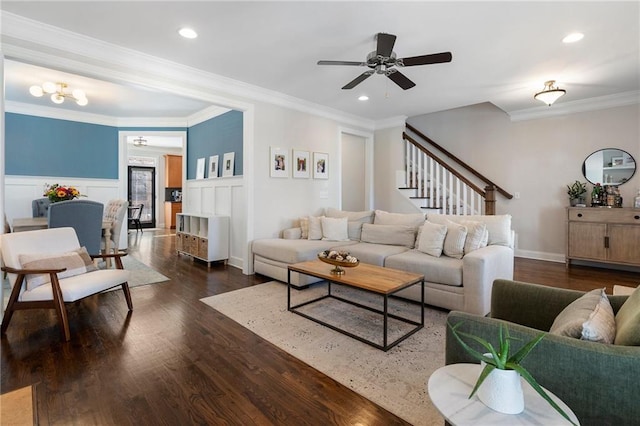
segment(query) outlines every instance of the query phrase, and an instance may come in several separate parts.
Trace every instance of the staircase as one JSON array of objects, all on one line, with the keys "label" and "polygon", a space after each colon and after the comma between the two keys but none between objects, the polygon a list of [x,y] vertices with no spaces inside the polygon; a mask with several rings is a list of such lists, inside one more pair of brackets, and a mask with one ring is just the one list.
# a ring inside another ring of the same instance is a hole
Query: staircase
[{"label": "staircase", "polygon": [[[433,213],[460,215],[495,214],[496,191],[511,200],[512,195],[508,193],[480,174],[416,129],[407,122],[406,129],[416,136],[414,137],[404,131],[403,136],[405,147],[405,170],[397,176],[398,190],[419,209],[427,210]],[[431,149],[432,147],[452,161],[445,161]],[[486,184],[484,190],[470,179]],[[463,172],[473,177],[467,178]],[[429,149],[424,145],[430,145]]]}]

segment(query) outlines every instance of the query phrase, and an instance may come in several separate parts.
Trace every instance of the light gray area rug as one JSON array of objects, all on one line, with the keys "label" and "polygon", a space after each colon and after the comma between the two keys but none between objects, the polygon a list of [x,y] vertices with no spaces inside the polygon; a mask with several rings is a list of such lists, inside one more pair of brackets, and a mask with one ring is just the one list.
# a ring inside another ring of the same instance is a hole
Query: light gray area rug
[{"label": "light gray area rug", "polygon": [[[130,278],[128,282],[130,288],[167,281],[170,279],[129,255],[122,257],[124,269],[131,271]],[[3,306],[6,307],[11,290],[11,286],[7,277],[2,280],[3,292]],[[119,290],[122,287],[116,287],[107,291]],[[99,265],[99,267],[104,267],[103,265]]]},{"label": "light gray area rug", "polygon": [[130,288],[144,285],[157,283],[167,281],[170,279],[143,263],[139,261],[130,255],[127,255],[122,258],[124,269],[131,271],[128,283]]},{"label": "light gray area rug", "polygon": [[[444,421],[430,401],[426,388],[428,379],[432,372],[444,365],[445,312],[425,308],[425,327],[386,353],[293,313],[287,311],[287,286],[274,281],[200,300],[290,354],[414,425],[442,425]],[[306,311],[343,325],[348,324],[350,331],[369,338],[382,335],[381,321],[375,322],[361,309],[357,315],[351,306],[334,300],[310,306]],[[412,313],[418,318],[419,305],[395,301],[389,304],[393,312]],[[323,285],[303,291],[292,291],[292,299],[296,304],[304,298],[311,298],[315,292],[325,291]],[[359,302],[382,305],[381,299],[360,292],[355,296]],[[390,332],[392,338],[403,326],[393,322]]]}]

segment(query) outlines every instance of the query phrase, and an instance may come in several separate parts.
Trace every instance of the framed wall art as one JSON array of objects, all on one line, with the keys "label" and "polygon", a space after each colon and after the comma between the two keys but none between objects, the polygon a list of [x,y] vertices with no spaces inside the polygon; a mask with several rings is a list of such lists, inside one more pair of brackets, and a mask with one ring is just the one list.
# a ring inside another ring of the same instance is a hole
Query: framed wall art
[{"label": "framed wall art", "polygon": [[323,153],[313,152],[313,175],[314,179],[328,179],[328,172],[329,168],[328,159],[328,153]]},{"label": "framed wall art", "polygon": [[293,178],[310,178],[310,152],[306,151],[293,150]]},{"label": "framed wall art", "polygon": [[272,147],[270,149],[270,177],[282,177],[287,178],[289,171],[289,160],[288,151],[284,149]]},{"label": "framed wall art", "polygon": [[234,170],[235,152],[231,152],[229,153],[225,153],[223,157],[223,165],[222,176],[225,177],[230,177],[234,175]]},{"label": "framed wall art", "polygon": [[205,175],[205,158],[198,158],[197,161],[196,175],[196,179],[204,179]]},{"label": "framed wall art", "polygon": [[218,168],[219,156],[217,155],[209,157],[208,178],[217,178],[219,175],[219,166]]}]

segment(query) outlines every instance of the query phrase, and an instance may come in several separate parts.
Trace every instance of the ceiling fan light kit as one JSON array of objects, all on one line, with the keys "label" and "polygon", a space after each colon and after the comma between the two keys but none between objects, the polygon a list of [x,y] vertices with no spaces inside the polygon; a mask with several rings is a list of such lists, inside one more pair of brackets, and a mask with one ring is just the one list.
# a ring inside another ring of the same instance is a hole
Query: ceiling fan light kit
[{"label": "ceiling fan light kit", "polygon": [[345,91],[355,87],[374,74],[381,74],[386,76],[404,90],[414,87],[415,83],[399,71],[396,67],[403,67],[451,62],[452,56],[451,52],[446,52],[435,54],[430,54],[405,58],[398,58],[393,49],[396,39],[395,35],[384,33],[378,33],[376,36],[377,46],[376,50],[369,53],[366,58],[366,62],[346,61],[321,60],[316,63],[319,65],[331,65],[364,66],[371,68],[361,74],[353,80],[341,88]]},{"label": "ceiling fan light kit", "polygon": [[566,90],[557,88],[555,85],[555,80],[550,80],[544,83],[544,89],[534,95],[534,99],[536,99],[550,106],[558,99],[566,93]]},{"label": "ceiling fan light kit", "polygon": [[51,94],[50,100],[56,104],[62,104],[65,99],[70,99],[75,101],[78,105],[83,106],[88,105],[88,100],[84,91],[77,89],[73,90],[72,93],[66,93],[65,89],[69,86],[63,82],[52,83],[54,82],[45,82],[40,86],[37,85],[31,86],[29,90],[30,94],[36,97],[41,97],[45,94]]}]

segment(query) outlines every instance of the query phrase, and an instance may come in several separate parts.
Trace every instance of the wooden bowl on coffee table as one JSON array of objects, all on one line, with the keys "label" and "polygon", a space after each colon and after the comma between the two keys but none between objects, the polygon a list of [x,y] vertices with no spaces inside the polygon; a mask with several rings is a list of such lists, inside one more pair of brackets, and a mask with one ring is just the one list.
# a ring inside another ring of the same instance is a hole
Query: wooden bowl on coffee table
[{"label": "wooden bowl on coffee table", "polygon": [[345,274],[345,270],[341,268],[350,268],[355,267],[359,265],[359,260],[355,262],[347,262],[318,256],[318,259],[324,262],[335,266],[335,268],[330,271],[331,274],[340,275]]}]

